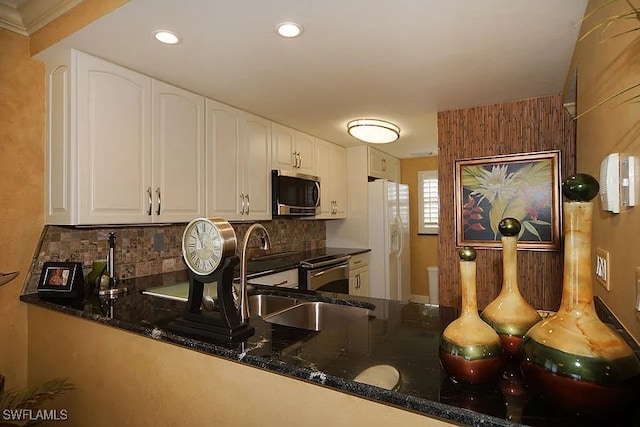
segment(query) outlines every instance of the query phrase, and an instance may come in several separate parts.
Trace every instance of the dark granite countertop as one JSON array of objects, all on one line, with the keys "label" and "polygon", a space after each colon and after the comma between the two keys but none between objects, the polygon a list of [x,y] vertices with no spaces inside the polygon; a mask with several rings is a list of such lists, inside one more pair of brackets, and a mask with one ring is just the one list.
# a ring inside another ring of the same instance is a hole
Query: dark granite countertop
[{"label": "dark granite countertop", "polygon": [[[605,419],[584,418],[559,413],[526,393],[518,379],[518,366],[512,366],[515,375],[495,385],[482,387],[465,386],[452,382],[441,369],[438,354],[440,332],[459,314],[456,308],[357,297],[337,294],[308,292],[299,294],[302,299],[321,300],[371,308],[371,316],[336,329],[326,329],[320,332],[308,331],[269,323],[258,317],[251,317],[251,325],[255,327],[255,335],[239,342],[233,342],[191,338],[176,334],[167,329],[167,324],[181,315],[186,303],[141,294],[142,289],[178,283],[187,280],[186,271],[134,279],[125,283],[131,292],[114,303],[114,318],[108,318],[94,295],[74,307],[41,300],[37,294],[22,295],[22,301],[80,317],[170,343],[335,389],[339,391],[455,423],[478,426],[509,426],[514,425],[553,426],[640,425],[640,404],[621,414],[607,414]],[[399,389],[392,391],[353,381],[354,376],[374,365],[391,365],[399,371],[401,379]],[[250,292],[257,293],[287,294],[294,291],[255,286]],[[615,324],[613,316],[600,303],[599,314],[605,322]]]}]

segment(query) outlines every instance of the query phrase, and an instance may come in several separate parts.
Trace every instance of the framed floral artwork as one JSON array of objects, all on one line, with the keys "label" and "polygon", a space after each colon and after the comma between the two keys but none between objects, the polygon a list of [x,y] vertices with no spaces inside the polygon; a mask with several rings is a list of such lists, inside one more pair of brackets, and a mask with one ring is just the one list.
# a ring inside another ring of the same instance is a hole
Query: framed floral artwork
[{"label": "framed floral artwork", "polygon": [[458,247],[469,246],[500,249],[502,245],[498,224],[504,218],[511,217],[521,222],[521,229],[518,239],[518,249],[541,250],[560,250],[561,211],[560,196],[560,151],[551,151],[455,160],[456,243]]}]

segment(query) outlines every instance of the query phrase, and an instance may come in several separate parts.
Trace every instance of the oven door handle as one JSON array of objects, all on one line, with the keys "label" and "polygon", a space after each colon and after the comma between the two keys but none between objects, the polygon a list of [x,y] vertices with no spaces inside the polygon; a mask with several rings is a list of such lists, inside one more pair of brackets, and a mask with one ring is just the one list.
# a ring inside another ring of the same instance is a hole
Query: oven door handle
[{"label": "oven door handle", "polygon": [[349,261],[352,255],[346,255],[340,257],[321,262],[316,262],[302,261],[300,265],[301,267],[309,269],[315,269],[321,267],[334,265],[338,263],[344,263]]},{"label": "oven door handle", "polygon": [[316,271],[310,271],[309,273],[310,277],[314,278],[317,277],[342,269],[348,269],[348,263],[344,263],[342,264],[337,265],[334,267],[320,270]]}]

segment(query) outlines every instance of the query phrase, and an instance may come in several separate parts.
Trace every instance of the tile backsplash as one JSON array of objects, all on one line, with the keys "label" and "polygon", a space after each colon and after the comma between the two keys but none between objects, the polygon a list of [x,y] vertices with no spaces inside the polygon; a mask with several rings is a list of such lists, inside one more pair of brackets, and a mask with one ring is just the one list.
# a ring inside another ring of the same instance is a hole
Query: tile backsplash
[{"label": "tile backsplash", "polygon": [[[31,274],[22,293],[35,293],[43,263],[47,261],[69,261],[82,263],[85,276],[91,269],[94,261],[106,259],[108,248],[108,236],[111,231],[116,234],[115,255],[115,265],[116,277],[123,279],[177,271],[186,269],[181,254],[181,240],[186,223],[158,226],[137,226],[82,228],[62,226],[45,226],[31,267]],[[261,223],[268,231],[272,244],[271,252],[300,251],[323,248],[326,240],[325,221],[317,220],[275,219]],[[251,223],[232,223],[238,240],[238,253],[240,252],[243,238]],[[249,243],[250,248],[258,248],[259,242],[255,236]]]}]

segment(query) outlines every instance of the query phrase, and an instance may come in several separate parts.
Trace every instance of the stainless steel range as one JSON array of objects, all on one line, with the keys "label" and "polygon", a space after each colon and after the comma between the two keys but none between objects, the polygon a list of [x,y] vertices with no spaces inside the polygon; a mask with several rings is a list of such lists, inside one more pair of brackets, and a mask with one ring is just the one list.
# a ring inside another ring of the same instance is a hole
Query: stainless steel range
[{"label": "stainless steel range", "polygon": [[327,255],[308,259],[301,262],[299,269],[299,289],[342,293],[349,294],[349,260],[352,255],[340,254],[337,255]]}]

